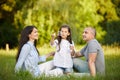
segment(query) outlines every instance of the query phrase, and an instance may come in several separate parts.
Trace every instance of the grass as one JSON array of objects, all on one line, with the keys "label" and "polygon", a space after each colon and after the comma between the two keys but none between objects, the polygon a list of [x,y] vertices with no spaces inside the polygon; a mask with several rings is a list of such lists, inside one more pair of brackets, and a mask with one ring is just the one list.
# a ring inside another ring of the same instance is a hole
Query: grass
[{"label": "grass", "polygon": [[[118,46],[117,47],[113,46],[103,46],[104,51],[105,55],[105,59],[106,71],[106,75],[104,76],[96,76],[95,78],[91,77],[86,77],[88,76],[84,77],[72,76],[73,75],[69,76],[53,77],[48,77],[42,76],[38,78],[34,78],[27,72],[20,72],[19,74],[15,74],[14,71],[15,61],[15,57],[17,50],[15,49],[13,49],[8,52],[4,51],[6,50],[1,49],[0,52],[0,80],[81,80],[79,79],[84,80],[89,80],[87,79],[92,80],[119,80],[120,76],[119,78],[120,74],[120,58],[119,60],[120,56],[120,50]],[[42,46],[44,47],[40,47],[38,48],[40,53],[42,54],[40,55],[47,54],[49,52],[55,50],[47,46]],[[76,50],[82,49],[81,48],[82,46],[76,46]]]}]

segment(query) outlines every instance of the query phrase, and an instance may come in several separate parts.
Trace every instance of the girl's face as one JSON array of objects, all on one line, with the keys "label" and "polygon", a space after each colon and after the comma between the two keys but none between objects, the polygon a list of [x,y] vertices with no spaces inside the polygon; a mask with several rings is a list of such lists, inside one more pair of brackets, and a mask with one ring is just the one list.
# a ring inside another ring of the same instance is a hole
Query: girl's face
[{"label": "girl's face", "polygon": [[29,34],[29,40],[32,40],[33,41],[38,39],[38,30],[35,28],[33,28],[33,32],[32,30],[31,34]]},{"label": "girl's face", "polygon": [[60,34],[62,38],[63,39],[67,39],[67,35],[68,36],[71,34],[69,33],[67,28],[61,28],[61,30]]}]

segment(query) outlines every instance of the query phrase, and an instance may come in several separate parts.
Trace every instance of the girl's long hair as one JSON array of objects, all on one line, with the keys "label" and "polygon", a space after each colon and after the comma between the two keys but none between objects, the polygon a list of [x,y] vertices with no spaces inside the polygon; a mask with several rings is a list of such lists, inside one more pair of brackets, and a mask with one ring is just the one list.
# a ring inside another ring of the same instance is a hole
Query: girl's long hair
[{"label": "girl's long hair", "polygon": [[[34,28],[37,28],[34,26],[26,26],[21,33],[20,39],[19,42],[19,46],[16,58],[16,62],[18,60],[20,53],[21,49],[25,43],[27,43],[29,40],[29,34],[31,34],[31,32],[32,32]],[[34,44],[34,45],[37,51],[38,51],[36,47],[36,43],[37,41],[35,39]]]},{"label": "girl's long hair", "polygon": [[[71,33],[69,34],[71,35],[67,36],[67,39],[71,45],[72,43],[71,30],[69,25],[64,24],[64,25],[61,26],[59,30],[59,32],[61,31],[62,28],[67,28],[69,33]],[[59,50],[60,52],[60,45],[62,38],[60,34],[60,32],[58,35],[57,37],[59,48],[58,52]]]}]

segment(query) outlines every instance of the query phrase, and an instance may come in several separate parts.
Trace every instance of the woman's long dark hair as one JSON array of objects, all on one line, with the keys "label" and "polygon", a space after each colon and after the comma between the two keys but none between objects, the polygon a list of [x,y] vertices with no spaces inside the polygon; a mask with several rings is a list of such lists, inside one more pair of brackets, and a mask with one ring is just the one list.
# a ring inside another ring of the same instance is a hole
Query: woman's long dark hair
[{"label": "woman's long dark hair", "polygon": [[[16,62],[18,60],[20,53],[21,49],[25,43],[27,43],[29,40],[29,34],[31,34],[31,32],[32,32],[34,28],[37,28],[34,26],[26,26],[21,33],[20,40],[19,41],[19,45],[18,52],[16,58]],[[36,47],[36,39],[34,42],[34,46]],[[37,48],[36,49],[38,52]]]},{"label": "woman's long dark hair", "polygon": [[[62,28],[67,28],[68,29],[68,31],[70,34],[69,36],[67,36],[67,40],[70,42],[70,44],[72,44],[71,29],[70,29],[70,26],[65,24],[60,27],[59,32],[61,31]],[[59,45],[59,50],[58,51],[60,51],[60,43],[61,43],[61,39],[62,39],[61,35],[59,35],[57,36],[58,44]],[[59,33],[60,34],[60,33]]]}]

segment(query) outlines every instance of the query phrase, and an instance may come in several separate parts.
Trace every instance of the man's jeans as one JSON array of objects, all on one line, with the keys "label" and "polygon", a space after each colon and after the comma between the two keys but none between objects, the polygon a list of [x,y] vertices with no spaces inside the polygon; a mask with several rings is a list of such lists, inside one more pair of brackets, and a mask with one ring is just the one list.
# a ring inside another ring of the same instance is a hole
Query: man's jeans
[{"label": "man's jeans", "polygon": [[73,61],[73,66],[75,69],[76,70],[81,73],[89,73],[90,72],[88,66],[88,62],[85,61],[80,59],[81,58],[74,58]]}]

